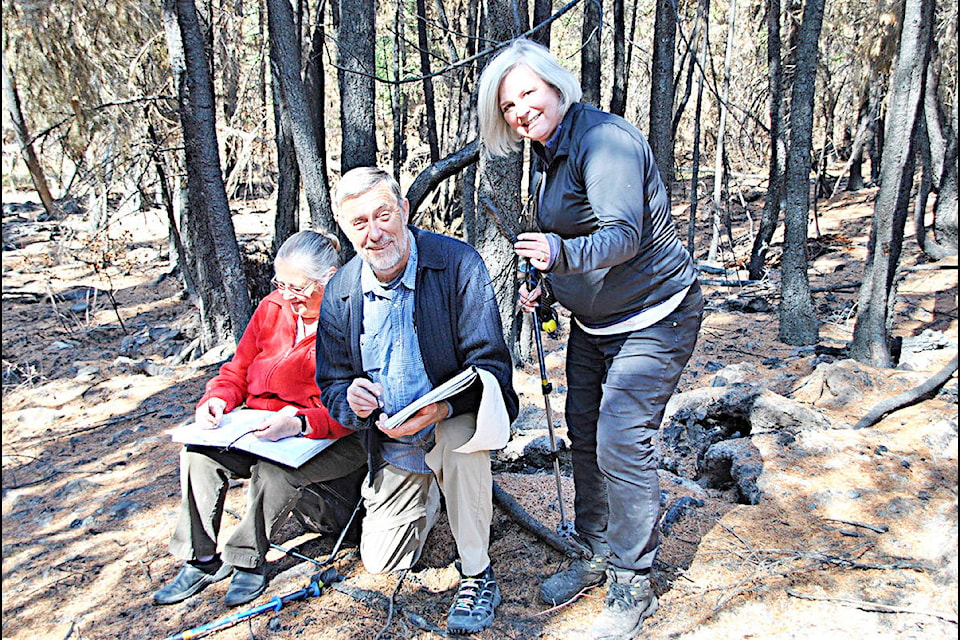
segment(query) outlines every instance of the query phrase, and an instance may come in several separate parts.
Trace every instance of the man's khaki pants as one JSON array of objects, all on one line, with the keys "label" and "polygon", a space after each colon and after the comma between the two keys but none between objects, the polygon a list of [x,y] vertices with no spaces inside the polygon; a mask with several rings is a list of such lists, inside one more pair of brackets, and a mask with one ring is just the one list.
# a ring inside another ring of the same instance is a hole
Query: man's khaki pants
[{"label": "man's khaki pants", "polygon": [[369,572],[378,573],[411,568],[418,559],[427,536],[439,516],[440,502],[437,483],[446,500],[448,517],[460,558],[463,575],[478,575],[490,565],[488,552],[492,510],[492,476],[489,450],[466,454],[453,452],[472,437],[476,429],[476,415],[464,414],[438,423],[436,430],[436,444],[426,456],[426,462],[434,474],[419,474],[405,471],[388,464],[375,474],[373,486],[365,480],[361,490],[366,510],[360,547],[362,561]]}]

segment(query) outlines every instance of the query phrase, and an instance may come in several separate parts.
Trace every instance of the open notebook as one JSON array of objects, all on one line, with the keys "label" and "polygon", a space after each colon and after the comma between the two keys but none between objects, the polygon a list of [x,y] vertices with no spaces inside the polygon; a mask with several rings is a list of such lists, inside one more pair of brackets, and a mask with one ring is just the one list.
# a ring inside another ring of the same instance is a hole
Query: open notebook
[{"label": "open notebook", "polygon": [[335,442],[335,440],[290,437],[275,441],[262,440],[250,432],[257,429],[262,420],[276,412],[248,409],[238,409],[224,415],[219,427],[210,429],[199,428],[195,422],[166,431],[175,442],[185,444],[227,447],[242,450],[267,459],[295,468],[301,465]]}]

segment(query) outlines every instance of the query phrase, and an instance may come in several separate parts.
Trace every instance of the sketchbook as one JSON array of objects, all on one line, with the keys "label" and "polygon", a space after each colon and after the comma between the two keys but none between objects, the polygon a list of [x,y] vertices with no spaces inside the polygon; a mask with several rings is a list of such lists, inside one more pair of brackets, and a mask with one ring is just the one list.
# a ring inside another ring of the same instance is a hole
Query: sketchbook
[{"label": "sketchbook", "polygon": [[415,413],[429,404],[447,399],[461,392],[479,378],[482,385],[480,404],[478,408],[476,431],[468,441],[456,449],[456,453],[469,453],[501,449],[506,446],[510,435],[510,421],[498,381],[492,373],[481,368],[471,366],[417,400],[386,420],[386,429],[396,428]]},{"label": "sketchbook", "polygon": [[478,374],[475,366],[466,369],[406,406],[394,414],[389,416],[383,428],[389,430],[398,427],[420,410],[430,404],[448,399],[464,390],[477,378]]},{"label": "sketchbook", "polygon": [[289,437],[274,441],[261,440],[249,431],[256,430],[264,418],[276,412],[248,409],[238,409],[224,415],[219,426],[211,429],[199,428],[195,422],[166,431],[176,443],[196,445],[227,447],[242,450],[290,467],[297,468],[331,445],[336,440]]}]

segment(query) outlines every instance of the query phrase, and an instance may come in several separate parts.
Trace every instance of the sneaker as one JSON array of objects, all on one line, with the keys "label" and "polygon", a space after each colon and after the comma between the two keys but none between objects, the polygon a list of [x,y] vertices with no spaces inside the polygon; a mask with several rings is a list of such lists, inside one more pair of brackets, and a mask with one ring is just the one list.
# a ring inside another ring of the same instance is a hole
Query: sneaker
[{"label": "sneaker", "polygon": [[554,606],[569,601],[585,589],[603,583],[606,577],[607,556],[595,555],[590,560],[578,559],[571,563],[566,569],[555,574],[549,578],[540,586],[540,598],[546,603]]},{"label": "sneaker", "polygon": [[474,577],[461,576],[459,588],[455,599],[449,610],[447,618],[447,634],[467,634],[476,633],[486,628],[494,621],[495,608],[501,603],[501,594],[493,573],[492,567],[488,567],[484,572]]},{"label": "sneaker", "polygon": [[173,581],[158,590],[153,597],[153,603],[157,605],[166,605],[180,602],[194,595],[209,585],[226,578],[232,571],[232,566],[221,561],[218,556],[206,563],[189,562],[185,563]]},{"label": "sneaker", "polygon": [[591,627],[589,637],[593,640],[629,640],[638,637],[643,620],[655,613],[658,607],[658,601],[648,576],[631,571],[611,568],[608,569],[609,585],[604,608]]},{"label": "sneaker", "polygon": [[225,596],[225,604],[229,607],[233,607],[248,603],[263,594],[268,582],[265,563],[258,568],[248,569],[237,567]]}]

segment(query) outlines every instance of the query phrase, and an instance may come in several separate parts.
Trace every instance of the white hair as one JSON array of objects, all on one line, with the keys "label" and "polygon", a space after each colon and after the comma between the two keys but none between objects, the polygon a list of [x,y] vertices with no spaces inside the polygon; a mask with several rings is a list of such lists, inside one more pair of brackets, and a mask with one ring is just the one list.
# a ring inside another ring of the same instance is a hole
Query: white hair
[{"label": "white hair", "polygon": [[284,262],[301,269],[303,273],[309,280],[320,281],[331,267],[338,268],[340,264],[340,258],[338,253],[339,243],[336,239],[321,233],[309,230],[304,230],[296,233],[287,238],[278,250],[274,260],[274,266],[279,262]]},{"label": "white hair", "polygon": [[581,100],[582,88],[574,75],[559,63],[546,47],[524,38],[519,38],[489,62],[481,75],[478,90],[478,114],[481,140],[489,154],[504,156],[519,149],[522,138],[506,123],[500,108],[499,90],[504,77],[514,68],[521,65],[527,67],[549,85],[556,89],[560,97],[558,112],[562,120],[571,105]]},{"label": "white hair", "polygon": [[335,191],[334,200],[338,212],[344,201],[366,193],[381,183],[386,183],[398,205],[402,208],[404,200],[399,184],[391,174],[377,167],[364,166],[351,169],[342,176]]}]

